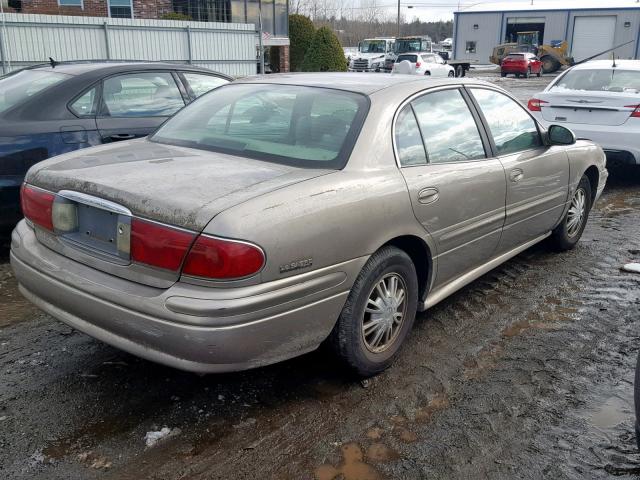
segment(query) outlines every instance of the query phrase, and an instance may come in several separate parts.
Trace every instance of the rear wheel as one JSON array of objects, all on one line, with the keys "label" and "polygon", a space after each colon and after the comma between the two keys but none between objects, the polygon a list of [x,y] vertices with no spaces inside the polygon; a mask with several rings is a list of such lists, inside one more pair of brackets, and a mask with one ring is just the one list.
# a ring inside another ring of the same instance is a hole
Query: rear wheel
[{"label": "rear wheel", "polygon": [[427,71],[425,71],[424,75],[426,76],[430,76],[431,74],[431,72]]},{"label": "rear wheel", "polygon": [[552,73],[556,71],[561,67],[560,63],[556,59],[549,55],[544,55],[546,56],[541,57],[542,65],[542,73]]},{"label": "rear wheel", "polygon": [[501,77],[503,77],[503,78],[507,76],[507,73],[501,72]]},{"label": "rear wheel", "polygon": [[524,75],[524,77],[528,79],[529,77],[530,79],[531,73],[531,68],[529,67]]},{"label": "rear wheel", "polygon": [[541,77],[542,75],[542,68],[541,66],[537,73],[537,77]]},{"label": "rear wheel", "polygon": [[573,195],[568,211],[560,224],[552,231],[551,241],[554,247],[558,250],[563,251],[571,249],[577,244],[585,228],[591,206],[591,186],[587,177],[583,175],[577,188]]},{"label": "rear wheel", "polygon": [[359,376],[368,377],[379,373],[388,368],[396,357],[415,320],[418,297],[418,285],[415,267],[410,257],[402,250],[389,246],[381,249],[372,255],[361,271],[352,288],[339,319],[330,336],[330,343],[339,357]]},{"label": "rear wheel", "polygon": [[451,77],[455,77],[455,72],[453,71],[449,71],[448,73],[448,77],[453,78]]}]

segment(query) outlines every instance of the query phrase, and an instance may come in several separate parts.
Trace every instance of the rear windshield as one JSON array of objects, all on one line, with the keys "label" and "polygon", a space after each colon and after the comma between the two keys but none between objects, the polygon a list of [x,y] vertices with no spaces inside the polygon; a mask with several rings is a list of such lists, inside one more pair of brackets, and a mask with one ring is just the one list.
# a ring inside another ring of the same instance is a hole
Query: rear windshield
[{"label": "rear windshield", "polygon": [[397,62],[400,62],[406,60],[410,62],[415,63],[417,62],[417,55],[399,55],[397,58]]},{"label": "rear windshield", "polygon": [[522,59],[525,55],[526,54],[508,54],[507,57],[508,58]]},{"label": "rear windshield", "polygon": [[69,78],[67,75],[56,72],[33,70],[23,70],[16,73],[0,78],[0,113],[4,112],[14,106],[26,100],[30,97],[44,90]]},{"label": "rear windshield", "polygon": [[368,99],[364,95],[323,88],[267,84],[231,84],[219,88],[205,95],[181,111],[161,127],[151,139],[156,142],[226,153],[302,167],[339,169],[344,167],[368,109]]},{"label": "rear windshield", "polygon": [[640,71],[616,69],[574,69],[569,71],[555,84],[550,88],[553,90],[563,90],[602,91],[632,93],[640,93]]}]

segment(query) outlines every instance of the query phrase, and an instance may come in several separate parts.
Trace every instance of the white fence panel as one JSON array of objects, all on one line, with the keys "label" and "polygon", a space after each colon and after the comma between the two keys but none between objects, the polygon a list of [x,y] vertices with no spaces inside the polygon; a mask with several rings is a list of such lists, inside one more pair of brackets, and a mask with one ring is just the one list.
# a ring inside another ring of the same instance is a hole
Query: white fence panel
[{"label": "white fence panel", "polygon": [[236,76],[256,74],[256,44],[257,34],[252,24],[155,20],[144,19],[140,20],[48,15],[4,13],[4,22],[0,22],[0,60],[4,73],[30,65],[45,62],[51,57],[58,61],[91,60],[141,60],[189,63]]}]

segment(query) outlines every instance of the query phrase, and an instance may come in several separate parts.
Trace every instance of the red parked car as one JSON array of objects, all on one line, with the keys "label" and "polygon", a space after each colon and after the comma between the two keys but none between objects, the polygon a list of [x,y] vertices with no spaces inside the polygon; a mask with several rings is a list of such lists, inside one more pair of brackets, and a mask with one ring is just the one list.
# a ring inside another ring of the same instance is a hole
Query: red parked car
[{"label": "red parked car", "polygon": [[526,78],[529,78],[532,74],[536,74],[539,78],[542,74],[542,62],[532,53],[511,53],[504,58],[501,63],[501,76],[505,77],[509,74],[515,74],[516,78],[522,75]]}]

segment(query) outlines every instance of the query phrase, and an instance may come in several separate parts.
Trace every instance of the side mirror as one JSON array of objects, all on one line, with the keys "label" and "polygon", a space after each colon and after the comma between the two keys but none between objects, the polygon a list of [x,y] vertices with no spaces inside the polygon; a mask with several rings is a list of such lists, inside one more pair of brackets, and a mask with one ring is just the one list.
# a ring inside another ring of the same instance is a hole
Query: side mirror
[{"label": "side mirror", "polygon": [[573,132],[567,128],[560,125],[551,125],[548,129],[548,140],[551,145],[572,145],[576,143],[576,138]]}]

